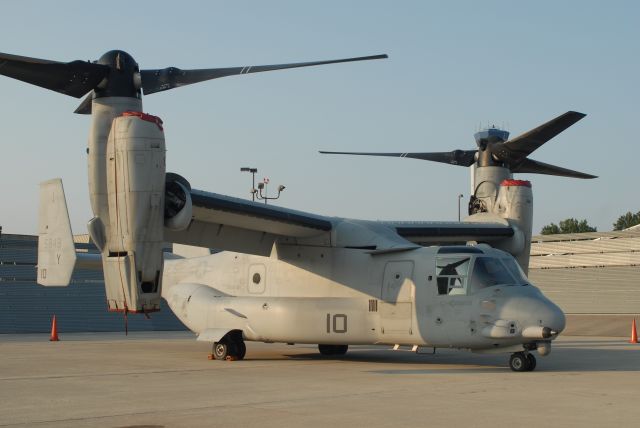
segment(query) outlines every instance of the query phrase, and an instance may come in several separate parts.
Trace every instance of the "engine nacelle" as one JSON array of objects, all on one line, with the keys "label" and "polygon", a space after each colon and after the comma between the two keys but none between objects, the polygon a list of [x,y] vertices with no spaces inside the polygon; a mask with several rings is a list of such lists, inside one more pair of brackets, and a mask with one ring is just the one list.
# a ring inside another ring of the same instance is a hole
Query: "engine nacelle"
[{"label": "engine nacelle", "polygon": [[165,227],[173,231],[179,231],[187,229],[191,222],[193,214],[193,206],[191,196],[191,187],[188,181],[179,175],[172,173],[167,173],[166,177],[165,190],[164,223]]},{"label": "engine nacelle", "polygon": [[525,273],[528,271],[529,260],[531,244],[533,213],[533,195],[530,181],[506,179],[501,182],[494,209],[494,212],[501,217],[507,219],[514,228],[516,233],[515,233],[511,243],[512,249],[504,248],[515,256]]},{"label": "engine nacelle", "polygon": [[106,148],[108,216],[108,224],[106,240],[103,250],[103,265],[108,308],[112,311],[147,312],[160,310],[161,283],[163,264],[163,241],[165,185],[165,143],[161,120],[157,117],[135,112],[126,112],[113,120]]},{"label": "engine nacelle", "polygon": [[514,236],[492,245],[508,252],[514,256],[525,273],[528,271],[532,232],[533,208],[533,196],[530,181],[514,180],[508,167],[502,166],[476,166],[472,172],[472,194],[469,205],[469,214],[477,220],[487,213],[501,218],[507,221],[514,231]]}]

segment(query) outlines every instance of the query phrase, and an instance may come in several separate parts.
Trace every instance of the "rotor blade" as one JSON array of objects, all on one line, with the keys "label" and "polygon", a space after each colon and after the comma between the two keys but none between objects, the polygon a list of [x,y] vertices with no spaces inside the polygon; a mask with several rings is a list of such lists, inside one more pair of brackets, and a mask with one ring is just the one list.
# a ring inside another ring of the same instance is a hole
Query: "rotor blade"
[{"label": "rotor blade", "polygon": [[346,152],[318,151],[322,154],[335,154],[358,155],[375,156],[398,157],[409,158],[439,162],[453,165],[470,166],[474,163],[475,159],[476,150],[455,150],[450,152],[446,152],[402,153],[383,153],[361,152]]},{"label": "rotor blade", "polygon": [[204,81],[228,76],[286,69],[330,64],[370,60],[388,58],[387,54],[334,60],[311,62],[270,65],[204,69],[182,70],[174,67],[170,67],[163,69],[141,70],[142,88],[145,95]]},{"label": "rotor blade", "polygon": [[491,153],[499,160],[509,164],[516,165],[539,147],[587,115],[585,114],[573,111],[569,111],[511,140],[501,143],[496,143],[492,146]]},{"label": "rotor blade", "polygon": [[78,106],[74,112],[74,113],[79,114],[91,114],[92,112],[92,101],[94,97],[94,91],[92,90],[82,101],[79,106]]},{"label": "rotor blade", "polygon": [[0,74],[67,95],[79,98],[96,87],[109,73],[109,67],[102,65],[78,60],[66,63],[0,53]]},{"label": "rotor blade", "polygon": [[530,159],[525,159],[521,164],[510,170],[514,173],[531,173],[551,175],[568,177],[586,179],[598,178],[596,176],[572,170],[541,162]]}]

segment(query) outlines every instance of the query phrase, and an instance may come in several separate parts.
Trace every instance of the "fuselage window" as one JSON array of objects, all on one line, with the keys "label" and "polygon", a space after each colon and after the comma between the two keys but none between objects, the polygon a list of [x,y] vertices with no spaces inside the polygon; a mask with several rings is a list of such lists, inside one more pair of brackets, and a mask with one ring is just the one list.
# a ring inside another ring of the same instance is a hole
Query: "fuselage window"
[{"label": "fuselage window", "polygon": [[465,295],[467,288],[467,280],[470,261],[470,257],[466,257],[462,256],[458,257],[438,257],[436,260],[436,267],[438,295]]}]

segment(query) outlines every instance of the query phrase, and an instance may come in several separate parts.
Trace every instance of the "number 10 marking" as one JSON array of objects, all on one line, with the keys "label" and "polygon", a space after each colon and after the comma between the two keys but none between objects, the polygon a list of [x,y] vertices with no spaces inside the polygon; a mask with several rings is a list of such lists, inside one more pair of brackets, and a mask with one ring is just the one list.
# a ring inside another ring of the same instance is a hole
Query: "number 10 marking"
[{"label": "number 10 marking", "polygon": [[328,313],[326,316],[326,329],[327,333],[347,333],[347,314],[335,314],[332,316]]}]

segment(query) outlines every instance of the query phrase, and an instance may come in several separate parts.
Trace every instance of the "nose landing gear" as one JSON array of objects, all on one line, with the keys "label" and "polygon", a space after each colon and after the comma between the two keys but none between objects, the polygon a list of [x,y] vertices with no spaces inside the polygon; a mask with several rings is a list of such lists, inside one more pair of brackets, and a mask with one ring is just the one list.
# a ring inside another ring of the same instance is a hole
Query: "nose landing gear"
[{"label": "nose landing gear", "polygon": [[519,372],[533,371],[536,366],[536,360],[533,354],[526,352],[517,352],[511,355],[509,363],[510,368],[514,371]]}]

